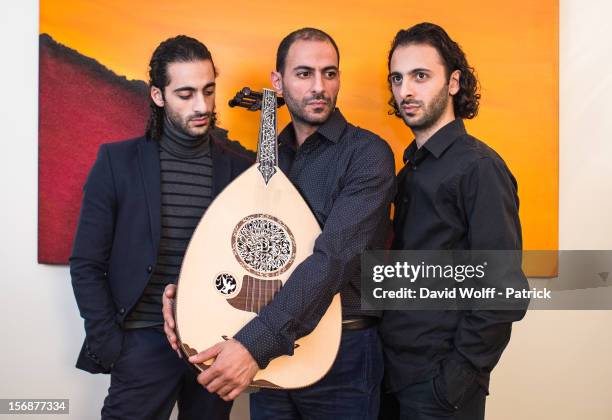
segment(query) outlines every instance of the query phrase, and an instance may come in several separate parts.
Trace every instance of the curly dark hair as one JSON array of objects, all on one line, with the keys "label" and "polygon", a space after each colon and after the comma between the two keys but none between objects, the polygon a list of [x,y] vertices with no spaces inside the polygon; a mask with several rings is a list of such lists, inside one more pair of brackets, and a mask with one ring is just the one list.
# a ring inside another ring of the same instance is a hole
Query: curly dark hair
[{"label": "curly dark hair", "polygon": [[[388,56],[388,69],[390,69],[390,64],[393,53],[398,47],[413,44],[428,44],[437,50],[443,61],[446,71],[447,79],[454,70],[461,71],[459,92],[453,96],[453,103],[454,113],[456,118],[472,119],[477,115],[481,96],[479,92],[479,84],[475,74],[474,68],[469,65],[464,53],[458,44],[452,40],[443,28],[435,24],[424,22],[413,26],[405,30],[400,30],[396,35],[392,43]],[[392,95],[388,102],[391,107],[389,114],[401,117],[397,103]],[[388,80],[389,91],[392,85]]]},{"label": "curly dark hair", "polygon": [[[189,62],[203,60],[211,60],[216,77],[217,73],[210,51],[204,44],[193,38],[183,35],[179,35],[168,39],[159,44],[153,53],[149,65],[149,87],[155,86],[161,90],[163,96],[163,90],[170,82],[167,71],[168,65],[174,62]],[[165,115],[164,108],[157,106],[153,100],[149,97],[150,114],[146,130],[147,137],[154,140],[159,140],[162,134]],[[215,126],[216,115],[213,113],[211,120],[211,128]]]}]

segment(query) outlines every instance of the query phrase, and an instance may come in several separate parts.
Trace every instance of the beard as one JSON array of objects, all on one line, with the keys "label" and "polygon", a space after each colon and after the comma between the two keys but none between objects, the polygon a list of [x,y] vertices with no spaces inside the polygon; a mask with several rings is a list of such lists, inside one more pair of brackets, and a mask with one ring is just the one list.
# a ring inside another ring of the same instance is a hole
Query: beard
[{"label": "beard", "polygon": [[[327,97],[322,93],[309,96],[300,99],[293,97],[283,86],[283,98],[293,119],[308,125],[317,126],[324,124],[329,118],[335,108],[337,97]],[[315,100],[320,101],[324,101],[326,106],[315,107],[313,112],[307,111],[308,103]]]},{"label": "beard", "polygon": [[[211,127],[214,127],[216,116],[215,112],[199,113],[195,113],[184,118],[181,115],[166,107],[165,112],[167,121],[178,131],[183,134],[190,137],[201,137],[205,135]],[[189,122],[197,118],[202,118],[207,117],[209,123],[203,126],[191,127],[189,126]]]},{"label": "beard", "polygon": [[[400,114],[406,125],[414,131],[423,131],[435,125],[440,119],[444,113],[448,104],[449,98],[447,85],[445,85],[432,99],[429,103],[425,104],[423,101],[403,99],[399,105]],[[422,115],[418,117],[408,114],[403,110],[402,105],[418,105],[422,111]]]}]

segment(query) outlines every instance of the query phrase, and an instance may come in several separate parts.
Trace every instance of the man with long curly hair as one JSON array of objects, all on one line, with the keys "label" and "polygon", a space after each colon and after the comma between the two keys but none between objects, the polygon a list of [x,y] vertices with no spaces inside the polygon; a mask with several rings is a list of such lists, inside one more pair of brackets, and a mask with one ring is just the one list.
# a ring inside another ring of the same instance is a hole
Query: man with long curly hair
[{"label": "man with long curly hair", "polygon": [[110,385],[101,414],[102,419],[168,419],[177,401],[180,419],[228,419],[231,405],[200,387],[191,368],[168,346],[163,332],[162,291],[167,284],[176,282],[187,245],[198,222],[215,196],[232,180],[252,164],[253,156],[237,143],[228,140],[226,132],[215,127],[215,101],[216,71],[210,51],[196,39],[181,35],[163,41],[154,51],[149,64],[151,113],[146,134],[139,138],[102,145],[85,184],[82,208],[70,263],[74,293],[85,324],[86,338],[76,366],[91,373],[110,373]]},{"label": "man with long curly hair", "polygon": [[[462,50],[441,27],[430,23],[422,23],[405,30],[400,30],[393,40],[388,59],[391,114],[401,118],[414,134],[414,140],[404,152],[405,165],[398,175],[398,191],[394,221],[395,240],[392,248],[400,250],[520,250],[522,245],[516,180],[500,156],[485,144],[467,133],[463,121],[477,116],[479,103],[478,82]],[[401,419],[416,420],[451,419],[464,420],[483,419],[490,374],[510,339],[511,324],[524,316],[524,310],[486,311],[385,311],[380,329],[385,351],[385,386],[388,394],[382,406],[381,418],[388,419],[397,415],[390,406],[397,403]]]}]

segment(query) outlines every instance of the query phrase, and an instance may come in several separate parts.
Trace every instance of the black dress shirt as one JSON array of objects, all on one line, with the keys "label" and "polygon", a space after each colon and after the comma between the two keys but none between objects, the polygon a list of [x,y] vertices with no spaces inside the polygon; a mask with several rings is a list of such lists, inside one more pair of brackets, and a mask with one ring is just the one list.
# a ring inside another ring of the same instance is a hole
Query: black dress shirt
[{"label": "black dress shirt", "polygon": [[[398,194],[395,202],[394,237],[393,250],[520,250],[522,246],[521,229],[518,213],[519,204],[516,180],[500,156],[484,143],[467,134],[462,120],[457,119],[440,129],[419,149],[414,141],[406,150],[404,156],[405,165],[398,175]],[[380,330],[384,345],[387,366],[386,385],[390,391],[396,391],[410,384],[430,379],[441,372],[452,380],[463,382],[475,379],[488,389],[489,374],[499,359],[510,338],[511,322],[523,318],[524,310],[507,311],[385,311]]]},{"label": "black dress shirt", "polygon": [[295,340],[311,332],[329,306],[334,295],[340,291],[344,318],[364,314],[360,307],[360,256],[363,250],[383,247],[391,229],[389,217],[390,205],[395,194],[395,175],[393,154],[388,144],[377,135],[348,123],[337,108],[327,120],[297,149],[293,127],[290,123],[279,135],[279,155],[280,167],[299,191],[321,226],[322,232],[315,242],[313,253],[296,268],[275,298],[251,321],[236,334],[235,338],[249,350],[262,369],[275,357],[293,354]]}]

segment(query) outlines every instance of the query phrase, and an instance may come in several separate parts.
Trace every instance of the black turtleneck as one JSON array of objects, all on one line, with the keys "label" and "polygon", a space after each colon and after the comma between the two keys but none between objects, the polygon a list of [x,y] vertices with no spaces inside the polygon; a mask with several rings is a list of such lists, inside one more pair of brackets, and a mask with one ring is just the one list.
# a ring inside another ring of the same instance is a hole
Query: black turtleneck
[{"label": "black turtleneck", "polygon": [[160,144],[162,150],[163,149],[175,157],[186,159],[191,159],[199,157],[208,153],[209,149],[209,136],[208,131],[204,136],[196,137],[191,136],[177,129],[166,119],[164,126],[163,132]]},{"label": "black turtleneck", "polygon": [[165,286],[170,283],[176,283],[186,248],[196,226],[212,200],[212,161],[210,151],[210,139],[208,134],[201,137],[192,137],[176,129],[166,120],[162,137],[160,141],[161,211],[161,237],[157,262],[148,283],[138,303],[127,317],[124,326],[128,328],[139,328],[163,325],[161,298]]}]

